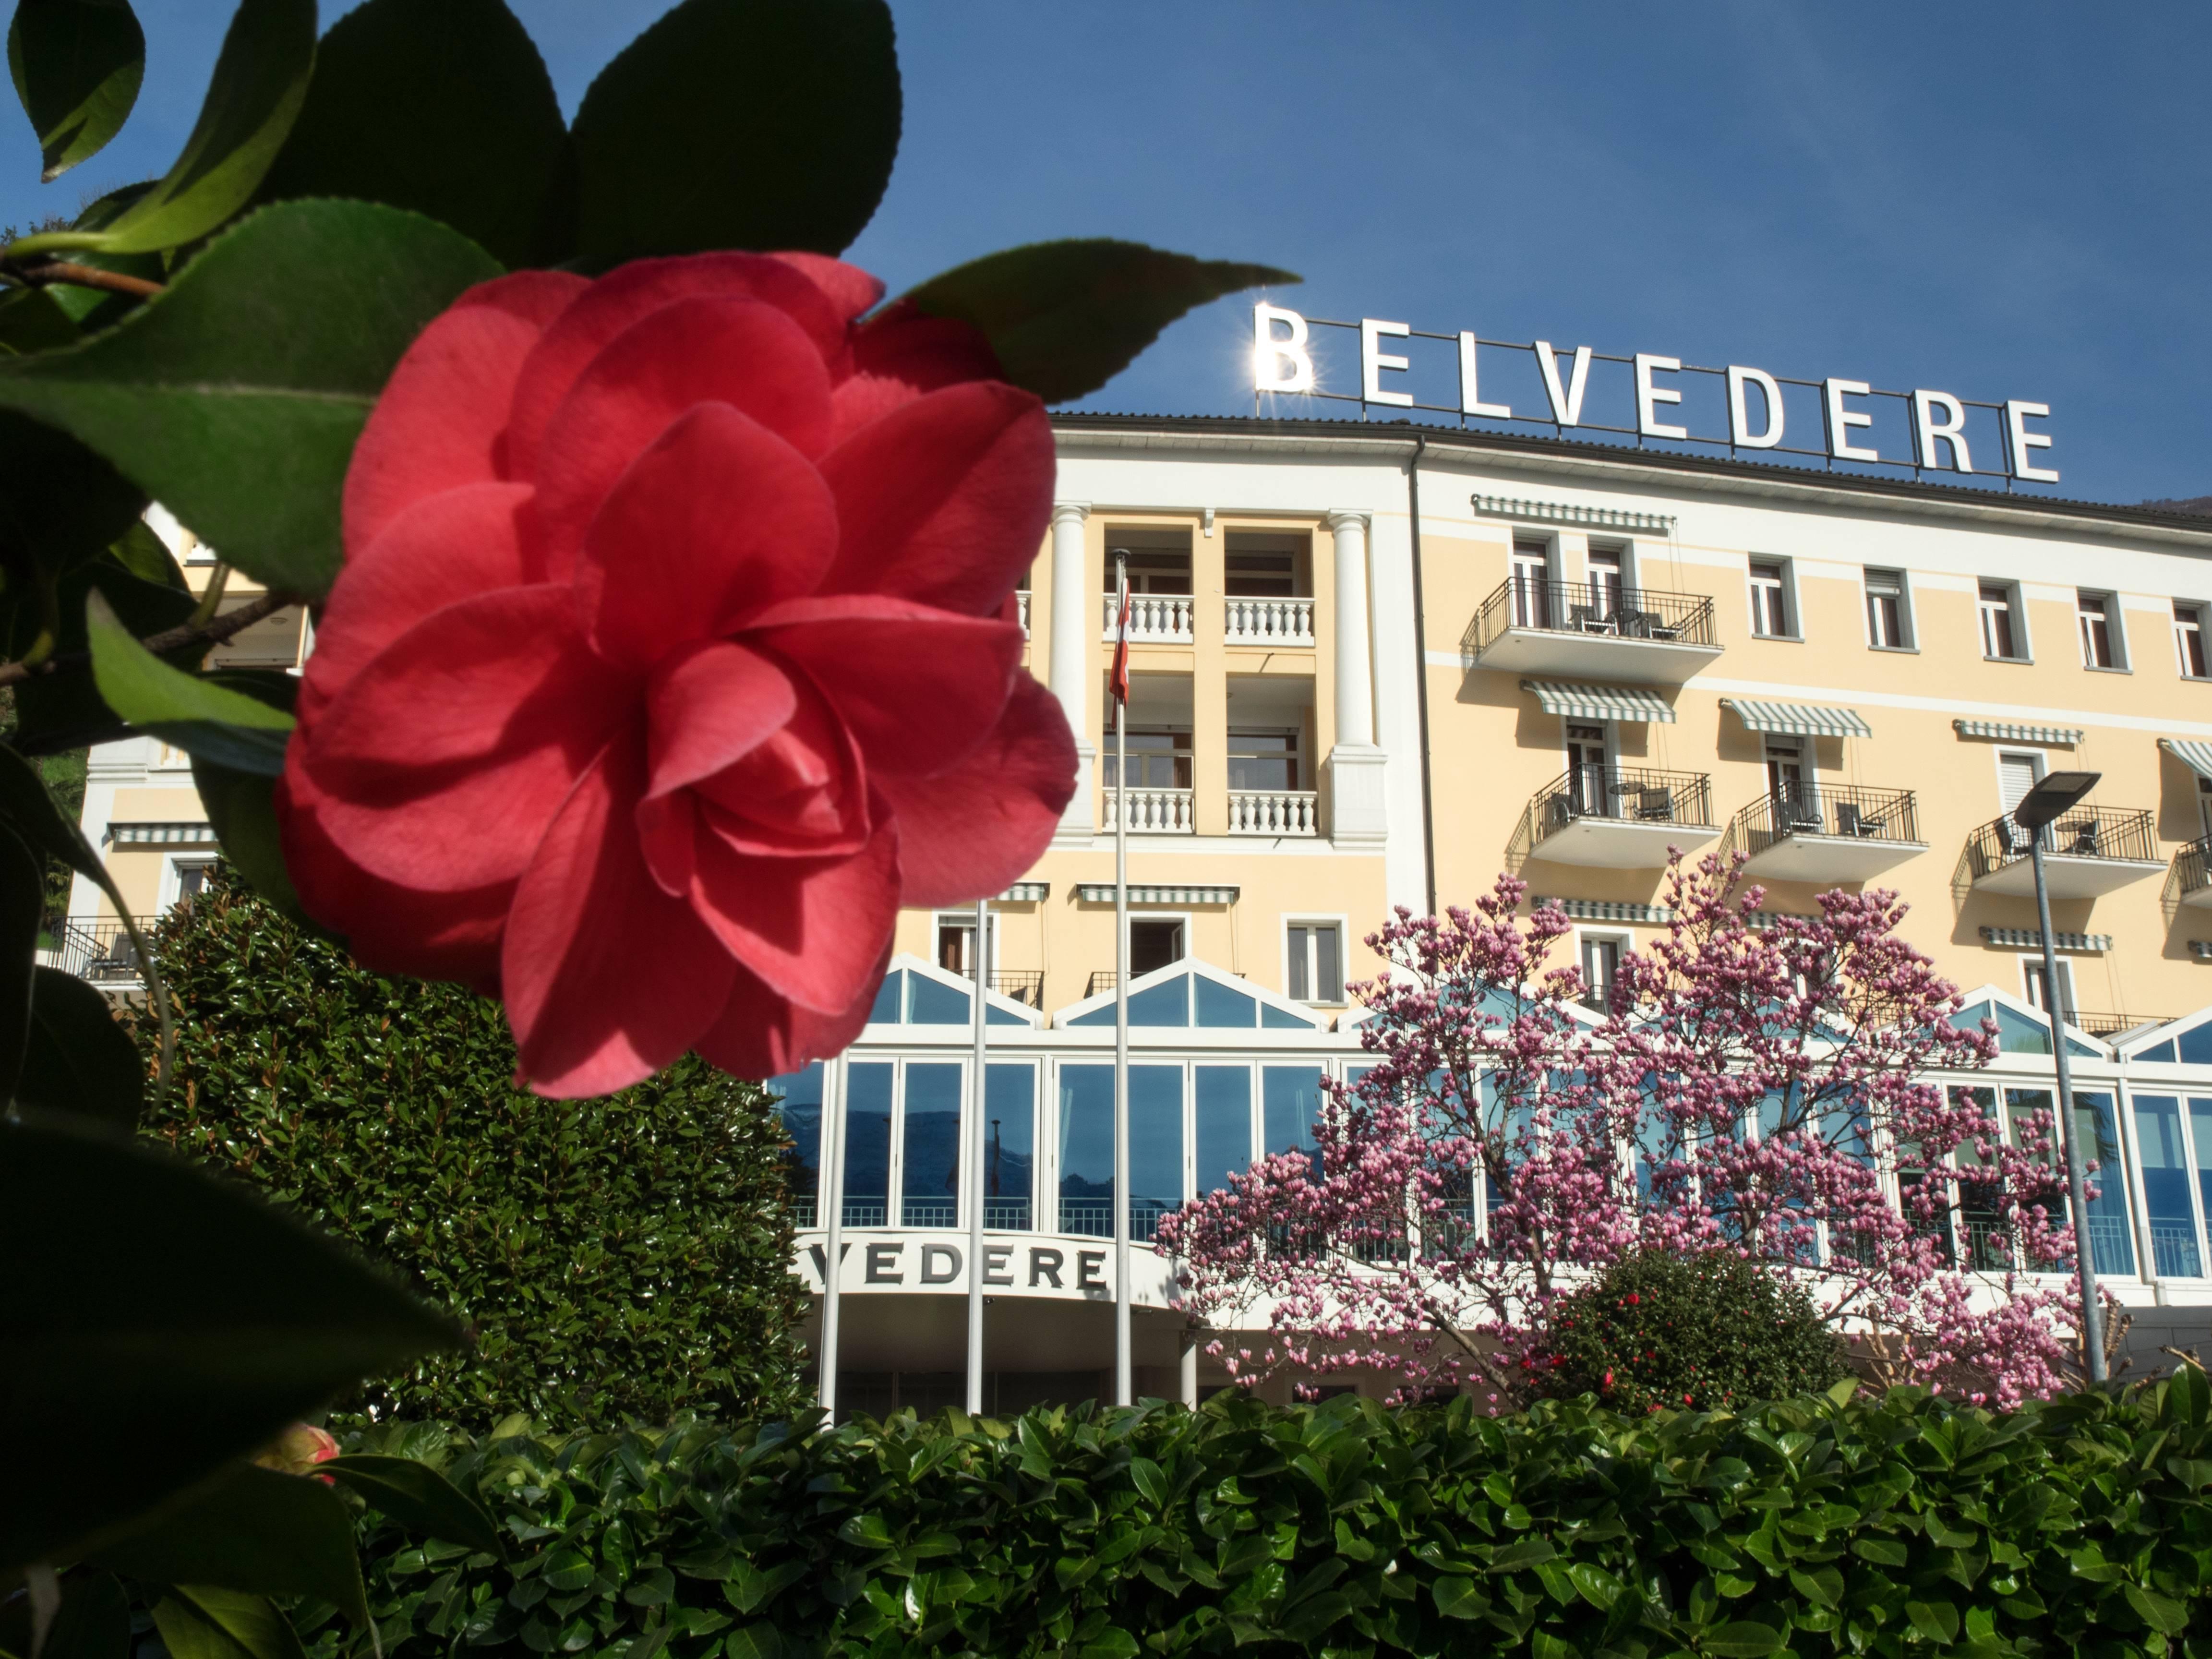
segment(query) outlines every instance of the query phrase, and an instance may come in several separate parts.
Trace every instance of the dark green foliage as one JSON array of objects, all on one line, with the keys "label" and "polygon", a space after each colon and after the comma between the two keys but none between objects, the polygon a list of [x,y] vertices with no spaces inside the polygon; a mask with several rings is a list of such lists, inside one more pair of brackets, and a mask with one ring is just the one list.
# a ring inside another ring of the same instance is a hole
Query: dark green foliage
[{"label": "dark green foliage", "polygon": [[172,913],[155,942],[178,1012],[178,1073],[167,1104],[147,1114],[146,1128],[183,1152],[240,1172],[403,1275],[474,1328],[474,1352],[437,1356],[370,1384],[345,1404],[350,1411],[441,1416],[483,1428],[518,1410],[560,1425],[662,1422],[688,1407],[738,1416],[791,1410],[802,1395],[794,1329],[805,1300],[789,1268],[783,1137],[762,1091],[689,1060],[638,1088],[596,1102],[550,1102],[514,1089],[515,1054],[498,1006],[455,986],[387,980],[357,969],[338,947],[307,935],[221,871],[191,906]]},{"label": "dark green foliage", "polygon": [[1548,1352],[1534,1362],[1536,1390],[1554,1398],[1593,1394],[1605,1405],[1631,1414],[1662,1407],[1717,1410],[1820,1390],[1846,1375],[1840,1340],[1823,1322],[1804,1291],[1726,1251],[1687,1257],[1652,1249],[1629,1256],[1564,1301],[1552,1325]]},{"label": "dark green foliage", "polygon": [[[1352,1398],[1286,1412],[1225,1396],[1194,1416],[1178,1408],[1034,1413],[1012,1426],[956,1419],[727,1434],[714,1428],[453,1446],[424,1429],[373,1434],[381,1449],[426,1454],[489,1508],[511,1539],[512,1566],[371,1520],[363,1531],[370,1600],[390,1659],[530,1653],[923,1656],[1415,1654],[1650,1658],[1681,1655],[2160,1655],[2166,1633],[2212,1638],[2206,1383],[2193,1371],[2179,1382],[2067,1399],[2000,1417],[1904,1389],[1864,1402],[1843,1389],[1738,1417],[1680,1413],[1630,1418],[1579,1402],[1546,1402],[1524,1417],[1483,1418],[1468,1402],[1395,1414]],[[367,1656],[368,1641],[331,1626],[309,1638],[320,1659]]]}]

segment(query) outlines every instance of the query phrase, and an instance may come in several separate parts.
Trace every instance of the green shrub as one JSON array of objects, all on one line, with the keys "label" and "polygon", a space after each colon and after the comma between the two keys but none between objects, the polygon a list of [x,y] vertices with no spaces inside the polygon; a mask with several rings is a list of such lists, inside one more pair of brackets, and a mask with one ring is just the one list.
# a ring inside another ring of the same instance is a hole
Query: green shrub
[{"label": "green shrub", "polygon": [[1550,1327],[1547,1350],[1532,1363],[1538,1391],[1557,1398],[1593,1394],[1604,1404],[1626,1413],[1666,1408],[1723,1409],[1820,1391],[1846,1375],[1842,1342],[1824,1323],[1804,1290],[1740,1257],[1717,1251],[1692,1257],[1650,1249],[1626,1258],[1562,1302]]},{"label": "green shrub", "polygon": [[[1872,1401],[1836,1392],[1731,1415],[1624,1416],[1574,1401],[1499,1419],[1455,1405],[1393,1414],[1353,1397],[1286,1411],[1225,1395],[1194,1415],[1177,1407],[1035,1412],[1011,1426],[952,1418],[726,1434],[712,1427],[445,1447],[421,1431],[376,1436],[377,1449],[425,1451],[488,1505],[511,1540],[511,1566],[363,1519],[369,1589],[388,1659],[569,1653],[681,1659],[811,1655],[951,1656],[1413,1655],[1617,1656],[2163,1654],[2165,1633],[2212,1640],[2212,1444],[2203,1375],[2062,1400],[2001,1417],[1902,1389]],[[328,1620],[307,1636],[316,1659],[368,1659],[368,1642]]]},{"label": "green shrub", "polygon": [[368,1384],[347,1413],[436,1417],[483,1429],[516,1411],[566,1427],[635,1420],[659,1425],[688,1408],[737,1418],[789,1413],[805,1399],[795,1328],[807,1304],[790,1264],[785,1139],[763,1091],[688,1059],[650,1083],[599,1101],[551,1102],[514,1088],[515,1052],[498,1006],[455,986],[385,979],[358,969],[339,948],[307,935],[220,871],[196,902],[167,918],[155,944],[176,1001],[177,1085],[145,1121],[146,1132],[257,1182],[398,1272],[473,1328],[474,1352],[438,1356]]}]

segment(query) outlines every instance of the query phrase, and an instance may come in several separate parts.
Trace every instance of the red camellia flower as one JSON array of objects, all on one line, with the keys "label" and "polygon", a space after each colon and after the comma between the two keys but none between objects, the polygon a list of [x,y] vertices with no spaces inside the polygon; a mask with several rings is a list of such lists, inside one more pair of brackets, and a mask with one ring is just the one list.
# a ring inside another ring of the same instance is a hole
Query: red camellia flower
[{"label": "red camellia flower", "polygon": [[598,1094],[636,1082],[691,1049],[735,1074],[763,1077],[844,1047],[865,1022],[901,904],[950,904],[1000,890],[1035,862],[1073,789],[1073,741],[1056,702],[1022,669],[1012,591],[1042,538],[1054,476],[1052,432],[1038,399],[1004,383],[980,333],[897,305],[862,323],[883,290],[866,272],[818,256],[724,254],[636,263],[595,282],[558,272],[522,272],[472,289],[421,336],[397,368],[356,448],[343,501],[346,562],[318,625],[278,799],[288,866],[305,905],[374,969],[462,981],[503,997],[526,1078],[548,1095]]}]

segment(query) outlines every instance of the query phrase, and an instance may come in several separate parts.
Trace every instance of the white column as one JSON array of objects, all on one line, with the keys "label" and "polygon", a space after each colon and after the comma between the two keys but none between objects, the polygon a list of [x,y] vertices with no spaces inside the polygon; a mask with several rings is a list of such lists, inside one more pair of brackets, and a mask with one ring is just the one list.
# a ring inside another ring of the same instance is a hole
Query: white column
[{"label": "white column", "polygon": [[1075,738],[1079,766],[1076,790],[1062,818],[1058,838],[1088,840],[1093,830],[1095,746],[1088,741],[1088,662],[1086,620],[1094,632],[1098,603],[1085,580],[1085,524],[1091,507],[1086,502],[1059,502],[1052,510],[1052,613],[1050,621],[1049,687],[1061,705]]},{"label": "white column", "polygon": [[1368,515],[1340,509],[1328,514],[1327,523],[1334,538],[1335,744],[1329,760],[1332,839],[1340,845],[1380,846],[1387,838],[1383,752],[1376,746],[1369,595]]}]

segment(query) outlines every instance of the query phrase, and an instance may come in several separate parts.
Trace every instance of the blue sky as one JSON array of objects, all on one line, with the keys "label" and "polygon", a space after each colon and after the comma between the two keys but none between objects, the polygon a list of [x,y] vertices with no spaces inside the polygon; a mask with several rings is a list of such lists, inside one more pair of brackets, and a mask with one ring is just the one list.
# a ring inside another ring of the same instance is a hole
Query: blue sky
[{"label": "blue sky", "polygon": [[[2049,404],[2060,495],[2115,501],[2212,493],[2212,317],[2203,300],[2212,252],[2212,112],[2200,89],[2212,11],[2182,7],[1594,5],[1158,4],[932,0],[896,5],[907,93],[906,139],[884,209],[850,254],[899,288],[988,250],[1041,237],[1104,234],[1299,270],[1307,282],[1275,297],[1306,313],[1632,353]],[[149,38],[149,80],[131,126],[109,150],[51,187],[37,185],[35,147],[19,110],[0,119],[0,223],[163,168],[191,126],[228,9],[210,0],[136,0]],[[1249,413],[1249,300],[1230,300],[1188,319],[1085,406],[1143,412]],[[599,66],[662,8],[656,0],[514,0],[571,112]],[[1540,407],[1529,358],[1501,359],[1489,395]],[[1455,374],[1442,354],[1414,376],[1425,400],[1448,400]],[[1619,419],[1626,394],[1595,380],[1592,418]],[[1816,420],[1793,403],[1789,441],[1818,443]],[[1352,390],[1356,354],[1339,349],[1327,383]]]}]

